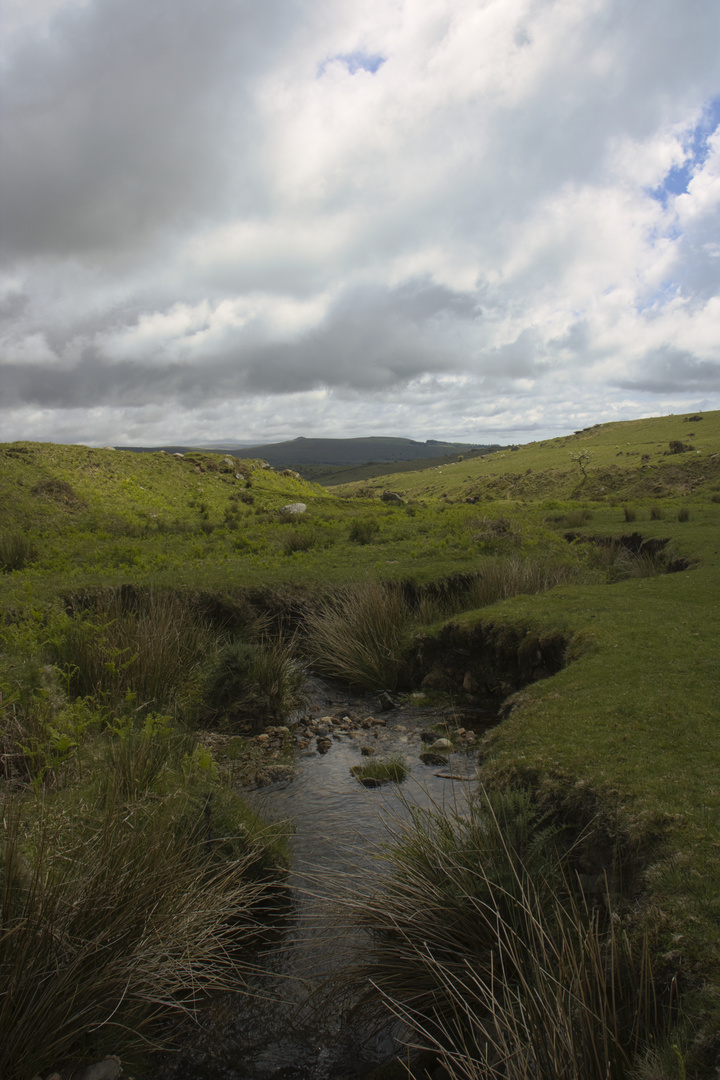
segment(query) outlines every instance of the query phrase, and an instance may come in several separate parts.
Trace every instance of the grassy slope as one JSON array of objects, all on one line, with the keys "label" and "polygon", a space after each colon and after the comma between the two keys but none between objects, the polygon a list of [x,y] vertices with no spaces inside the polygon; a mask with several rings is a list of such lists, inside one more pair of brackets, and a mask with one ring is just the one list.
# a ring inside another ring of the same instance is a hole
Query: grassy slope
[{"label": "grassy slope", "polygon": [[[674,491],[691,490],[695,478],[718,474],[720,463],[708,460],[720,448],[720,412],[709,412],[696,424],[686,423],[683,415],[604,424],[567,437],[527,444],[514,451],[508,450],[439,467],[429,473],[391,474],[362,485],[368,492],[392,488],[411,498],[436,498],[446,496],[453,500],[474,497],[516,500],[559,498],[597,499],[614,494],[654,497]],[[695,451],[676,455],[665,455],[671,439],[693,444]],[[591,453],[586,479],[571,457],[580,453]],[[358,486],[338,489],[351,493]],[[647,462],[642,461],[643,454],[650,456]]]}]

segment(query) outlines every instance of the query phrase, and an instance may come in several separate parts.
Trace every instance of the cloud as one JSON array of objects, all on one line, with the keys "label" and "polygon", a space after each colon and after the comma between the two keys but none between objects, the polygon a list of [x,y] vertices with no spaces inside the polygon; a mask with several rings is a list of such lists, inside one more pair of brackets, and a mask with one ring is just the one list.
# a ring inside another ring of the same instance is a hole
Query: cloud
[{"label": "cloud", "polygon": [[32,5],[9,0],[3,75],[4,263],[0,280],[2,405],[9,437],[39,428],[59,438],[71,423],[113,442],[118,431],[165,432],[172,421],[190,431],[252,425],[254,438],[275,438],[292,417],[305,433],[338,432],[334,406],[396,434],[434,437],[502,423],[511,434],[640,410],[661,411],[670,394],[719,406],[720,188],[720,12],[705,0],[572,3],[568,0],[402,0],[354,5],[345,0],[252,3],[241,0],[33,0]]}]

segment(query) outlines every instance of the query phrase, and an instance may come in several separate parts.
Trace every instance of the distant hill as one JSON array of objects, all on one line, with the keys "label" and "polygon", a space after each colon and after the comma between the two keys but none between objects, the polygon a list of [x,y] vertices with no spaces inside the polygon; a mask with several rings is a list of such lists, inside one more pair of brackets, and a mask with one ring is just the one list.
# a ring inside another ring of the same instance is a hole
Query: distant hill
[{"label": "distant hill", "polygon": [[[488,445],[430,440],[422,442],[400,437],[365,437],[342,439],[298,437],[284,442],[254,445],[225,443],[215,446],[203,445],[202,449],[208,452],[232,452],[236,449],[242,449],[242,458],[262,458],[274,467],[291,467],[299,465],[323,465],[346,466],[425,459],[454,454],[491,449]],[[200,447],[167,446],[150,448],[142,447],[120,446],[115,448],[139,452],[155,451],[161,448],[167,452],[182,452]]]},{"label": "distant hill", "polygon": [[[341,483],[380,475],[391,470],[383,466],[403,464],[401,470],[422,468],[456,459],[458,455],[475,455],[488,453],[501,448],[496,444],[471,444],[428,440],[424,442],[398,437],[365,437],[346,439],[312,438],[299,437],[294,440],[271,444],[245,445],[226,443],[215,447],[203,446],[205,452],[227,452],[245,458],[262,458],[275,468],[291,468],[299,472],[304,478],[323,483]],[[124,446],[116,449],[137,452],[150,452],[162,449],[169,453],[184,452],[198,448],[179,445],[147,448]],[[363,470],[350,476],[346,470]]]}]

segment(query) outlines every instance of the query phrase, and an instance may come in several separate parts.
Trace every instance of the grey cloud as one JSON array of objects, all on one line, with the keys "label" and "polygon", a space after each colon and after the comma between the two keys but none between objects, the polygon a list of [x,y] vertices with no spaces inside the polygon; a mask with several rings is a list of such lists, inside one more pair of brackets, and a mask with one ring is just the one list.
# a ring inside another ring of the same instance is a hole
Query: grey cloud
[{"label": "grey cloud", "polygon": [[50,36],[27,41],[14,55],[7,71],[2,139],[14,152],[4,155],[5,245],[18,254],[82,252],[143,242],[170,222],[181,226],[202,215],[241,210],[264,204],[262,187],[250,166],[259,138],[248,82],[272,51],[281,47],[295,22],[296,8],[279,0],[262,3],[240,0],[92,0],[86,5],[68,8],[56,15]]},{"label": "grey cloud", "polygon": [[538,332],[533,328],[524,329],[515,341],[484,352],[482,356],[482,368],[488,376],[499,379],[510,379],[530,377],[536,373],[538,360],[544,355],[544,349]]},{"label": "grey cloud", "polygon": [[[86,344],[81,360],[75,365],[2,365],[4,408],[26,403],[65,408],[94,407],[105,402],[115,405],[136,406],[173,400],[196,406],[244,394],[281,394],[330,385],[370,393],[400,386],[429,371],[462,369],[468,362],[461,335],[475,330],[481,315],[474,295],[456,292],[421,279],[392,290],[370,287],[344,292],[318,328],[291,342],[264,341],[241,331],[230,332],[219,346],[195,363],[119,360],[108,362],[95,344]],[[460,344],[453,341],[453,332],[461,332]]]},{"label": "grey cloud", "polygon": [[691,352],[671,347],[663,347],[647,352],[638,366],[639,374],[634,378],[617,380],[616,385],[622,389],[651,392],[656,394],[684,392],[688,393],[709,392],[717,392],[720,382],[720,363],[697,359]]},{"label": "grey cloud", "polygon": [[552,352],[557,351],[566,351],[577,354],[583,354],[588,350],[590,343],[590,329],[587,320],[583,319],[575,322],[570,326],[563,336],[551,339],[548,343],[548,350]]}]

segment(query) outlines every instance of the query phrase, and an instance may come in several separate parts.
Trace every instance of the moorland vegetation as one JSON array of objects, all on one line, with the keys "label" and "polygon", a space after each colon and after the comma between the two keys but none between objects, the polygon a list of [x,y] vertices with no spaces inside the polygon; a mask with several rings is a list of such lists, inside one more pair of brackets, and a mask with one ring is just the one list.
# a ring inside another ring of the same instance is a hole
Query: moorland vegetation
[{"label": "moorland vegetation", "polygon": [[[311,670],[357,688],[446,699],[467,718],[493,711],[500,723],[479,725],[479,790],[465,816],[417,813],[383,853],[390,866],[374,893],[343,900],[375,942],[353,978],[362,1008],[400,1015],[451,1077],[645,1077],[715,1076],[720,1048],[720,790],[718,786],[720,413],[599,425],[566,437],[328,490],[263,462],[198,452],[181,457],[33,443],[0,446],[0,591],[0,778],[3,807],[0,859],[0,1076],[16,1080],[117,1052],[142,1076],[151,1052],[174,1042],[174,1017],[191,1015],[220,987],[242,988],[282,921],[286,834],[250,812],[241,788],[270,744],[274,762],[292,762],[293,739],[286,720],[303,703],[304,673]],[[221,757],[208,734],[228,735]]]}]

